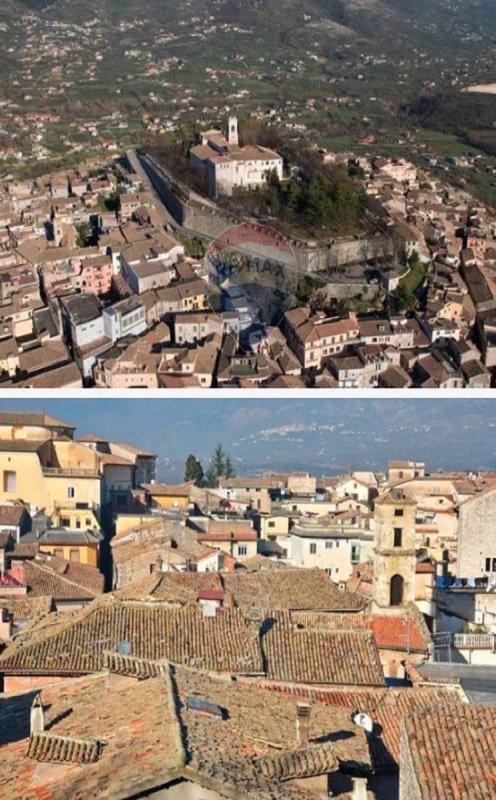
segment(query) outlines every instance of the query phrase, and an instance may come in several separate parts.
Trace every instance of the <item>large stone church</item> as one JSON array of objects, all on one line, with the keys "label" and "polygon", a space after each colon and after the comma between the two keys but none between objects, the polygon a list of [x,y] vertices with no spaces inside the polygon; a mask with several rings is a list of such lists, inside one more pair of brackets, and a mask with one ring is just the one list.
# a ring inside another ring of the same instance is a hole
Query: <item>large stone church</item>
[{"label": "large stone church", "polygon": [[213,198],[223,195],[231,196],[235,187],[246,188],[254,188],[264,184],[268,173],[275,170],[280,180],[283,174],[283,159],[277,152],[259,145],[239,146],[238,121],[234,115],[228,118],[227,131],[211,130],[200,133],[200,143],[191,149],[189,154],[190,164],[202,171],[205,177],[208,195]]}]

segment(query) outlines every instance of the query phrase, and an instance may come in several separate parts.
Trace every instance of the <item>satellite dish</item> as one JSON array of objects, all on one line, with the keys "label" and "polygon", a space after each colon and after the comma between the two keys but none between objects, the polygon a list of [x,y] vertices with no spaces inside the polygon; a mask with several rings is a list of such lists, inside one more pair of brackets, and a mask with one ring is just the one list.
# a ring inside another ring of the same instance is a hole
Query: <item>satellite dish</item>
[{"label": "satellite dish", "polygon": [[374,724],[370,716],[362,712],[358,712],[353,716],[353,720],[355,724],[365,729],[368,733],[372,733]]}]

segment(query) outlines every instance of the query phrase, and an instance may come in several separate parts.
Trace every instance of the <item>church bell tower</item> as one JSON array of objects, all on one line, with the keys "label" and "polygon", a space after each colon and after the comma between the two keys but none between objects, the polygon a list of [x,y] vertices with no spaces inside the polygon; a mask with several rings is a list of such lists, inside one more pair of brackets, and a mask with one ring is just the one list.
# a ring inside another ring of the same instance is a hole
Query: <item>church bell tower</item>
[{"label": "church bell tower", "polygon": [[409,603],[415,600],[416,544],[415,526],[416,512],[416,501],[406,498],[399,490],[394,490],[375,501],[374,573],[373,578],[373,600],[372,605],[373,613],[402,615]]},{"label": "church bell tower", "polygon": [[229,116],[228,121],[228,135],[227,137],[229,145],[236,146],[236,148],[239,144],[238,121],[236,116]]}]

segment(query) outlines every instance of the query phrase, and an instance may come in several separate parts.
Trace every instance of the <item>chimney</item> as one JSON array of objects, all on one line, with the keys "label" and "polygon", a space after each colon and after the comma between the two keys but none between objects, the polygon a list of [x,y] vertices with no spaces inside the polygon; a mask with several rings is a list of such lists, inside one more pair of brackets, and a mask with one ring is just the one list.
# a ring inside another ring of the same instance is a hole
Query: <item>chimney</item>
[{"label": "chimney", "polygon": [[21,561],[12,561],[10,571],[11,576],[19,583],[24,586],[25,584],[25,572],[24,563]]},{"label": "chimney", "polygon": [[351,800],[367,800],[367,779],[363,777],[352,777],[353,788],[352,791]]},{"label": "chimney", "polygon": [[32,703],[30,714],[30,734],[32,735],[41,733],[44,731],[45,727],[44,711],[41,699],[41,695],[39,692]]},{"label": "chimney", "polygon": [[310,720],[311,706],[309,703],[301,702],[297,702],[297,710],[296,731],[297,745],[303,747],[307,746],[309,741]]}]

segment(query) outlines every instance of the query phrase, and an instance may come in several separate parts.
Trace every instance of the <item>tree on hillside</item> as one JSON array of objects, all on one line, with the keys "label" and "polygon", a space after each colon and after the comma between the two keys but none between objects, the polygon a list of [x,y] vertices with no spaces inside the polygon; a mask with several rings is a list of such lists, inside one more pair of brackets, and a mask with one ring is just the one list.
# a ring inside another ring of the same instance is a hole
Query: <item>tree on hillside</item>
[{"label": "tree on hillside", "polygon": [[201,463],[194,454],[190,454],[187,459],[185,465],[185,472],[184,479],[186,482],[193,481],[196,486],[201,486],[204,479],[204,472]]}]

